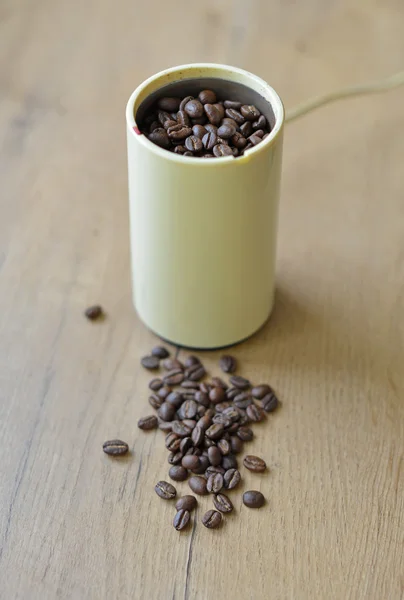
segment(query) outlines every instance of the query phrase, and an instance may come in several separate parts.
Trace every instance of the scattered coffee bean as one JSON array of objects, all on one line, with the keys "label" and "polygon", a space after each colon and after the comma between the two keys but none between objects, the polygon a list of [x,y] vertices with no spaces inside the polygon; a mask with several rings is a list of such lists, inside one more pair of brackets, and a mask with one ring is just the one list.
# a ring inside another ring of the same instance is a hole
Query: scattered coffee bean
[{"label": "scattered coffee bean", "polygon": [[250,404],[246,409],[246,412],[249,419],[253,422],[259,422],[263,420],[265,416],[265,414],[263,410],[259,407],[254,404]]},{"label": "scattered coffee bean", "polygon": [[166,400],[167,402],[176,408],[178,408],[183,404],[184,400],[183,396],[180,393],[176,392],[171,392],[167,395]]},{"label": "scattered coffee bean", "polygon": [[128,444],[118,439],[107,441],[103,443],[103,451],[107,454],[111,456],[121,456],[127,453],[129,449]]},{"label": "scattered coffee bean", "polygon": [[222,458],[222,455],[218,447],[214,446],[211,446],[208,450],[208,457],[211,465],[214,466],[219,466],[221,462]]},{"label": "scattered coffee bean", "polygon": [[[199,475],[203,475],[206,471],[206,470],[209,466],[209,460],[207,456],[201,455],[199,458],[199,465],[200,466],[195,469],[193,469],[192,473]],[[196,449],[195,452],[197,451]]]},{"label": "scattered coffee bean", "polygon": [[191,437],[193,443],[195,447],[199,446],[202,442],[204,438],[205,430],[199,424],[201,420],[200,418],[197,425],[192,431]]},{"label": "scattered coffee bean", "polygon": [[186,495],[181,497],[176,501],[175,507],[178,511],[183,509],[188,511],[192,511],[197,505],[197,500],[194,496],[190,495]]},{"label": "scattered coffee bean", "polygon": [[188,437],[192,434],[192,430],[191,428],[180,421],[176,420],[173,420],[175,421],[172,421],[172,431],[178,435],[180,437]]},{"label": "scattered coffee bean", "polygon": [[252,455],[248,455],[244,457],[243,463],[246,468],[251,471],[259,473],[265,471],[267,467],[265,461],[262,459],[256,456]]},{"label": "scattered coffee bean", "polygon": [[240,376],[236,376],[234,375],[230,377],[230,383],[235,387],[242,390],[245,390],[249,388],[251,384],[250,383],[247,379]]},{"label": "scattered coffee bean", "polygon": [[160,418],[164,421],[171,421],[174,419],[176,411],[174,406],[167,402],[164,402],[158,410],[158,414]]},{"label": "scattered coffee bean", "polygon": [[230,499],[224,494],[219,493],[214,496],[213,501],[215,508],[219,511],[223,513],[229,513],[233,511],[233,505]]},{"label": "scattered coffee bean", "polygon": [[164,385],[158,390],[157,394],[160,398],[164,400],[169,396],[171,392],[171,388],[166,385]]},{"label": "scattered coffee bean", "polygon": [[169,464],[176,465],[177,465],[182,462],[183,454],[179,449],[178,451],[169,453],[168,460]]},{"label": "scattered coffee bean", "polygon": [[224,475],[224,485],[226,489],[234,489],[239,483],[241,479],[241,476],[238,470],[234,468],[231,468],[226,471]]},{"label": "scattered coffee bean", "polygon": [[222,521],[222,516],[220,512],[214,510],[210,510],[206,512],[202,518],[202,522],[205,527],[212,529],[219,527]]},{"label": "scattered coffee bean", "polygon": [[168,358],[163,361],[163,366],[166,371],[172,371],[178,369],[184,369],[184,367],[181,362],[178,359]]},{"label": "scattered coffee bean", "polygon": [[253,438],[253,431],[248,427],[242,426],[238,428],[237,435],[242,441],[251,441]]},{"label": "scattered coffee bean", "polygon": [[150,355],[152,356],[146,356],[141,359],[141,363],[144,368],[151,370],[158,369],[159,367],[160,362],[158,357],[154,356]]},{"label": "scattered coffee bean", "polygon": [[149,402],[152,407],[157,410],[160,408],[164,401],[162,398],[161,398],[156,394],[152,394],[149,398]]},{"label": "scattered coffee bean", "polygon": [[181,465],[187,469],[192,470],[199,468],[200,461],[199,457],[194,455],[195,454],[191,454],[183,457]]},{"label": "scattered coffee bean", "polygon": [[163,431],[166,432],[167,432],[171,431],[172,427],[171,422],[166,422],[159,419],[159,421],[158,428]]},{"label": "scattered coffee bean", "polygon": [[[169,433],[168,433],[165,439],[165,445],[167,449],[171,452],[176,452],[180,449],[181,443],[181,438],[178,437],[175,433],[171,432]],[[183,451],[182,448],[181,451]]]},{"label": "scattered coffee bean", "polygon": [[203,366],[199,364],[196,364],[186,369],[185,374],[188,379],[192,381],[198,381],[202,379],[206,374],[206,372]]},{"label": "scattered coffee bean", "polygon": [[266,413],[273,412],[278,407],[279,403],[278,399],[273,391],[271,390],[267,395],[262,398],[262,407]]},{"label": "scattered coffee bean", "polygon": [[241,452],[243,448],[243,442],[239,437],[235,436],[231,436],[230,439],[231,452],[234,454],[237,454]]},{"label": "scattered coffee bean", "polygon": [[262,507],[265,502],[265,499],[262,493],[258,491],[250,490],[252,491],[248,491],[243,494],[243,502],[247,507],[252,508],[258,508]]},{"label": "scattered coffee bean", "polygon": [[186,528],[190,520],[190,515],[189,511],[184,509],[180,509],[176,514],[174,518],[173,523],[174,528],[178,531],[180,531]]},{"label": "scattered coffee bean", "polygon": [[217,447],[222,455],[225,456],[229,455],[231,450],[230,442],[229,441],[225,439],[222,439],[217,442]]},{"label": "scattered coffee bean", "polygon": [[173,385],[179,385],[184,379],[184,372],[179,368],[169,371],[163,378],[163,382],[164,380],[165,384],[170,386]]},{"label": "scattered coffee bean", "polygon": [[209,465],[205,471],[205,478],[208,479],[210,475],[215,473],[219,473],[224,476],[225,472],[226,472],[224,468],[221,466],[213,466],[211,465],[210,467]]},{"label": "scattered coffee bean", "polygon": [[216,424],[211,425],[206,431],[206,436],[212,440],[216,440],[220,438],[224,430],[224,429],[223,425],[214,423]]},{"label": "scattered coffee bean", "polygon": [[157,428],[158,422],[157,418],[154,414],[150,416],[144,417],[138,420],[138,427],[143,430],[149,430]]},{"label": "scattered coffee bean", "polygon": [[224,483],[223,476],[219,473],[212,473],[208,478],[206,483],[207,491],[210,493],[218,493],[223,487]]},{"label": "scattered coffee bean", "polygon": [[167,349],[163,347],[159,346],[157,346],[153,348],[151,353],[153,356],[157,356],[160,359],[164,359],[168,357],[169,355],[169,353]]},{"label": "scattered coffee bean", "polygon": [[271,389],[269,385],[265,384],[261,384],[252,388],[251,392],[253,397],[260,400],[266,395],[271,392]]},{"label": "scattered coffee bean", "polygon": [[238,465],[237,458],[233,455],[230,454],[226,456],[223,456],[222,461],[222,465],[226,470],[233,469],[231,468],[237,469]]},{"label": "scattered coffee bean", "polygon": [[187,469],[182,466],[178,465],[173,465],[169,470],[169,477],[175,481],[183,481],[187,479],[188,477],[188,473]]},{"label": "scattered coffee bean", "polygon": [[88,307],[85,311],[85,315],[89,320],[93,321],[101,319],[104,315],[103,308],[99,305],[95,305]]},{"label": "scattered coffee bean", "polygon": [[153,391],[158,391],[163,385],[163,381],[159,378],[155,378],[151,380],[149,384],[149,388]]},{"label": "scattered coffee bean", "polygon": [[199,495],[205,495],[208,493],[207,490],[207,484],[206,480],[202,477],[198,476],[193,476],[189,479],[188,484],[189,486],[193,492]]},{"label": "scattered coffee bean", "polygon": [[225,390],[221,387],[215,386],[210,390],[209,394],[209,398],[213,404],[217,404],[223,401],[226,395]]},{"label": "scattered coffee bean", "polygon": [[176,494],[176,490],[174,486],[171,484],[165,481],[159,481],[154,488],[157,494],[163,499],[171,499],[175,498]]}]

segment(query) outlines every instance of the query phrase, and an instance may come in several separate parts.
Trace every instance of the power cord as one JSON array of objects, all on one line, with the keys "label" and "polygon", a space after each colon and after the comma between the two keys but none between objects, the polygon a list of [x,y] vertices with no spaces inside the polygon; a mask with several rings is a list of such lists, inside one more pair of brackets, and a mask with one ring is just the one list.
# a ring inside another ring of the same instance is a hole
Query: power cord
[{"label": "power cord", "polygon": [[404,71],[401,71],[387,78],[365,84],[348,87],[344,89],[315,97],[303,103],[288,111],[287,110],[285,121],[289,123],[305,115],[314,110],[332,102],[350,97],[383,92],[396,88],[404,84]]}]

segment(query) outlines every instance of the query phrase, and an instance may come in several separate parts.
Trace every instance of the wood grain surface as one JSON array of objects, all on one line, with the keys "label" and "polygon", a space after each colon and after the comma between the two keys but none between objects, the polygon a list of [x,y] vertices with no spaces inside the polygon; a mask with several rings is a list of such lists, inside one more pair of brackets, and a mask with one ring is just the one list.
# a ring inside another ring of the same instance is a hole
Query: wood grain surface
[{"label": "wood grain surface", "polygon": [[[168,475],[162,432],[143,433],[136,427],[137,418],[148,413],[147,375],[138,360],[157,342],[134,315],[130,295],[124,106],[132,90],[142,79],[167,66],[201,60],[231,63],[251,70],[270,81],[290,107],[310,96],[361,81],[386,76],[404,67],[403,1],[308,0],[304,2],[221,0],[194,2],[78,0],[0,0],[0,440],[0,598],[5,599],[255,599],[397,600],[404,597],[404,275],[403,90],[332,105],[287,126],[279,232],[277,305],[269,323],[256,337],[234,349],[243,373],[255,382],[268,381],[279,391],[283,408],[259,429],[248,450],[266,458],[271,473],[259,476],[243,471],[243,488],[261,489],[269,501],[259,512],[242,507],[240,491],[232,494],[237,510],[217,532],[201,526],[201,515],[212,503],[204,497],[190,531],[179,534],[172,527],[174,508],[153,493],[154,484]],[[103,440],[117,436],[130,443],[130,457],[114,462],[101,452]],[[81,314],[87,305],[101,301],[109,314],[104,323],[89,324]],[[211,374],[217,374],[218,352],[203,355]]]}]

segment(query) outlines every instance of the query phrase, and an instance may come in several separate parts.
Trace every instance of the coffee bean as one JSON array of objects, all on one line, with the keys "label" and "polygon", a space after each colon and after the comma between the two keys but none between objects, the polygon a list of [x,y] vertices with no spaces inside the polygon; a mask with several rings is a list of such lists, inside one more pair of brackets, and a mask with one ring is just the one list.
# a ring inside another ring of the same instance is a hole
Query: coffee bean
[{"label": "coffee bean", "polygon": [[174,406],[167,402],[164,402],[158,410],[158,414],[160,418],[164,421],[171,421],[174,419],[176,411]]},{"label": "coffee bean", "polygon": [[144,368],[151,370],[157,369],[159,366],[159,361],[158,357],[154,356],[146,356],[141,359],[141,363]]},{"label": "coffee bean", "polygon": [[245,138],[247,138],[251,135],[253,131],[251,122],[247,121],[240,126],[240,131]]},{"label": "coffee bean", "polygon": [[195,365],[199,365],[201,364],[200,360],[197,356],[191,355],[187,357],[184,363],[184,366],[187,368],[191,367]]},{"label": "coffee bean", "polygon": [[271,391],[271,389],[269,385],[265,384],[260,384],[262,385],[254,386],[251,391],[253,397],[257,399],[261,399],[267,394]]},{"label": "coffee bean", "polygon": [[184,372],[179,368],[170,371],[163,377],[163,381],[168,385],[179,385],[184,379]]},{"label": "coffee bean", "polygon": [[250,135],[248,139],[250,143],[254,146],[258,145],[262,140],[261,137],[259,137],[255,132],[255,134]]},{"label": "coffee bean", "polygon": [[118,439],[113,439],[115,440],[110,440],[103,443],[103,451],[107,454],[111,456],[121,456],[127,453],[129,449],[128,444]]},{"label": "coffee bean", "polygon": [[201,420],[199,420],[196,427],[193,430],[191,436],[193,443],[195,447],[199,446],[202,442],[204,438],[204,429],[199,425],[200,421]]},{"label": "coffee bean", "polygon": [[217,157],[232,156],[232,150],[227,144],[219,143],[214,146],[213,150],[213,154]]},{"label": "coffee bean", "polygon": [[164,400],[169,396],[171,392],[171,388],[166,385],[162,385],[164,386],[160,388],[157,393],[157,396],[163,400]]},{"label": "coffee bean", "polygon": [[207,480],[211,474],[219,473],[224,476],[225,472],[226,472],[224,468],[221,466],[215,466],[211,465],[207,467],[205,471],[205,476]]},{"label": "coffee bean", "polygon": [[154,429],[157,427],[158,423],[157,417],[153,415],[145,417],[144,417],[138,420],[138,427],[143,430],[149,430]]},{"label": "coffee bean", "polygon": [[246,146],[247,142],[246,138],[243,136],[241,132],[237,132],[232,136],[231,141],[231,142],[238,150],[242,149]]},{"label": "coffee bean", "polygon": [[267,125],[267,121],[264,115],[260,115],[257,121],[255,121],[252,123],[252,127],[254,131],[256,131],[262,129],[266,129]]},{"label": "coffee bean", "polygon": [[170,113],[178,110],[181,100],[180,98],[174,97],[164,97],[159,99],[157,105],[161,110],[170,112]]},{"label": "coffee bean", "polygon": [[202,518],[202,522],[205,527],[212,529],[219,527],[222,521],[222,516],[220,512],[214,510],[210,510],[206,512]]},{"label": "coffee bean", "polygon": [[207,132],[206,128],[204,126],[200,125],[194,125],[192,128],[192,129],[194,136],[195,136],[202,140],[202,139]]},{"label": "coffee bean", "polygon": [[157,395],[158,394],[154,394],[149,397],[149,402],[152,407],[157,410],[160,408],[164,401],[164,400]]},{"label": "coffee bean", "polygon": [[256,473],[262,472],[266,470],[266,464],[264,460],[256,456],[252,455],[248,455],[244,457],[243,463],[245,467],[249,470],[253,472],[258,472]]},{"label": "coffee bean", "polygon": [[181,463],[184,468],[191,470],[193,470],[199,467],[200,461],[199,457],[192,454],[184,456]]},{"label": "coffee bean", "polygon": [[175,507],[178,511],[184,509],[182,510],[192,511],[197,505],[197,500],[194,496],[190,495],[186,495],[181,497],[176,501]]},{"label": "coffee bean", "polygon": [[189,479],[188,484],[189,486],[193,492],[199,495],[205,495],[208,493],[207,490],[207,485],[206,481],[203,477],[197,476],[193,476]]},{"label": "coffee bean", "polygon": [[195,401],[201,404],[205,407],[209,407],[210,403],[209,397],[207,393],[201,391],[197,391],[195,395]]},{"label": "coffee bean", "polygon": [[185,146],[181,145],[178,145],[174,147],[174,153],[182,155],[185,154],[186,150]]},{"label": "coffee bean", "polygon": [[238,125],[242,125],[245,121],[245,119],[243,115],[236,109],[230,108],[231,109],[226,109],[225,112],[226,116],[234,120]]},{"label": "coffee bean", "polygon": [[223,513],[231,513],[234,507],[230,499],[224,494],[219,493],[214,496],[213,501],[214,505],[216,509]]},{"label": "coffee bean", "polygon": [[171,432],[169,433],[168,433],[165,439],[165,446],[168,450],[172,452],[176,452],[180,449],[181,439],[177,435],[172,432]]},{"label": "coffee bean", "polygon": [[187,127],[189,127],[191,126],[191,122],[190,118],[186,112],[182,110],[180,110],[177,114],[177,124]]},{"label": "coffee bean", "polygon": [[149,133],[151,133],[162,126],[161,125],[158,121],[153,121],[150,126],[149,129]]},{"label": "coffee bean", "polygon": [[187,426],[180,421],[176,420],[175,419],[172,423],[172,431],[178,435],[180,437],[188,437],[190,436],[192,432],[191,428]]},{"label": "coffee bean", "polygon": [[239,438],[236,436],[231,436],[230,439],[230,443],[231,451],[233,454],[237,454],[241,452],[243,448],[243,441]]},{"label": "coffee bean", "polygon": [[226,471],[230,469],[237,469],[238,465],[238,462],[235,456],[231,454],[222,457],[222,465],[223,467]]},{"label": "coffee bean", "polygon": [[159,419],[158,418],[159,423],[158,424],[158,428],[163,431],[166,432],[170,432],[172,427],[171,422],[166,422]]},{"label": "coffee bean", "polygon": [[193,118],[197,118],[202,116],[203,114],[203,107],[202,103],[198,100],[194,99],[192,99],[184,106],[184,110],[188,115],[189,117]]},{"label": "coffee bean", "polygon": [[154,488],[156,492],[162,499],[166,499],[166,500],[175,498],[176,494],[176,490],[174,486],[171,484],[165,481],[159,481]]},{"label": "coffee bean", "polygon": [[211,439],[214,440],[219,439],[222,435],[224,429],[223,425],[219,424],[213,424],[207,429],[206,434],[206,436]]},{"label": "coffee bean", "polygon": [[237,388],[233,387],[226,390],[226,397],[230,400],[234,399],[240,392],[241,391]]},{"label": "coffee bean", "polygon": [[173,120],[171,116],[167,111],[159,110],[157,114],[158,118],[158,120],[163,128],[164,126],[164,125],[167,121],[171,121]]},{"label": "coffee bean", "polygon": [[231,450],[231,446],[229,441],[225,439],[222,439],[217,442],[217,446],[220,452],[223,456],[226,456],[230,454]]},{"label": "coffee bean", "polygon": [[219,413],[214,416],[212,420],[214,424],[218,424],[222,425],[225,429],[229,427],[232,423],[230,419],[221,413]]},{"label": "coffee bean", "polygon": [[241,108],[242,104],[241,102],[227,100],[225,101],[224,102],[224,107],[227,109],[234,109],[238,110]]},{"label": "coffee bean", "polygon": [[185,380],[182,384],[182,388],[186,388],[190,391],[194,390],[196,393],[197,389],[199,392],[199,385],[198,383],[193,381]]},{"label": "coffee bean", "polygon": [[216,132],[208,132],[203,136],[202,140],[204,147],[208,150],[213,150],[213,149],[217,142],[217,136]]},{"label": "coffee bean", "polygon": [[213,404],[217,404],[223,401],[226,395],[225,390],[221,387],[214,387],[210,390],[209,397],[209,398]]},{"label": "coffee bean", "polygon": [[175,481],[183,481],[187,479],[188,477],[188,473],[187,469],[182,466],[178,465],[173,465],[169,470],[169,477]]},{"label": "coffee bean", "polygon": [[189,127],[179,124],[176,125],[171,127],[167,130],[168,137],[172,140],[185,140],[192,133],[192,129]]},{"label": "coffee bean", "polygon": [[182,111],[185,109],[186,104],[190,101],[194,99],[193,96],[186,96],[181,100],[179,108],[181,112]]},{"label": "coffee bean", "polygon": [[182,462],[183,454],[179,449],[177,452],[170,452],[168,458],[168,460],[169,464],[176,465]]},{"label": "coffee bean", "polygon": [[194,153],[199,152],[204,147],[200,138],[194,135],[190,135],[185,141],[185,146],[188,150],[189,151]]},{"label": "coffee bean", "polygon": [[233,401],[235,406],[238,408],[245,409],[250,405],[253,403],[252,398],[249,392],[244,391],[237,394]]},{"label": "coffee bean", "polygon": [[214,125],[210,123],[208,123],[205,125],[205,129],[208,131],[206,132],[215,133],[217,137],[217,126]]},{"label": "coffee bean", "polygon": [[259,118],[261,113],[260,112],[254,105],[244,105],[240,108],[240,112],[244,118],[248,121],[255,121]]},{"label": "coffee bean", "polygon": [[185,373],[186,377],[192,381],[198,381],[203,378],[206,374],[206,372],[204,368],[201,364],[196,364],[186,369]]},{"label": "coffee bean", "polygon": [[231,405],[223,410],[223,414],[230,419],[234,423],[238,421],[240,417],[240,415],[236,408],[232,405]]},{"label": "coffee bean", "polygon": [[173,120],[166,120],[163,126],[166,131],[170,128],[177,125],[178,124],[177,121]]},{"label": "coffee bean", "polygon": [[252,508],[258,508],[262,507],[265,502],[265,498],[261,492],[252,490],[245,492],[243,495],[243,502],[247,507]]},{"label": "coffee bean", "polygon": [[89,320],[93,321],[101,319],[104,315],[103,308],[99,305],[95,305],[88,307],[85,311],[85,315]]},{"label": "coffee bean", "polygon": [[217,98],[215,92],[211,90],[204,90],[199,93],[198,97],[200,101],[203,105],[208,104],[215,104],[217,100]]},{"label": "coffee bean", "polygon": [[246,412],[249,419],[253,422],[258,422],[262,421],[265,417],[265,414],[263,410],[254,404],[251,404],[251,405],[247,407]]},{"label": "coffee bean", "polygon": [[149,384],[149,388],[154,391],[158,391],[163,385],[163,381],[159,378],[155,378],[151,380]]},{"label": "coffee bean", "polygon": [[218,493],[223,487],[224,483],[223,476],[219,473],[214,473],[210,475],[209,476],[207,480],[207,489],[209,493]]},{"label": "coffee bean", "polygon": [[195,400],[187,400],[182,404],[181,409],[184,416],[184,419],[194,419],[197,413],[197,404]]},{"label": "coffee bean", "polygon": [[222,455],[218,447],[214,446],[211,446],[208,450],[208,457],[211,465],[214,466],[219,466],[221,462],[222,458]]},{"label": "coffee bean", "polygon": [[278,399],[272,389],[269,393],[262,398],[262,406],[265,412],[270,413],[268,412],[272,412],[278,407],[279,403]]},{"label": "coffee bean", "polygon": [[184,509],[180,509],[176,514],[174,518],[173,523],[174,528],[178,531],[180,531],[186,528],[190,520],[190,515],[189,511]]},{"label": "coffee bean", "polygon": [[251,441],[253,438],[253,431],[248,427],[242,426],[238,428],[237,435],[242,441]]},{"label": "coffee bean", "polygon": [[226,471],[223,477],[224,479],[224,485],[226,489],[234,489],[240,482],[241,478],[240,474],[238,470],[234,468],[233,468],[226,470]]},{"label": "coffee bean", "polygon": [[223,117],[221,112],[217,104],[208,103],[204,105],[204,109],[207,117],[208,117],[210,123],[214,125],[219,125],[221,120]]},{"label": "coffee bean", "polygon": [[246,379],[240,376],[231,376],[230,379],[230,383],[235,387],[239,389],[244,390],[248,389],[250,386],[250,382]]},{"label": "coffee bean", "polygon": [[223,123],[218,129],[218,133],[217,131],[218,136],[224,139],[228,139],[232,137],[236,132],[236,127],[229,123]]},{"label": "coffee bean", "polygon": [[178,360],[176,359],[168,358],[162,362],[163,366],[166,371],[171,371],[177,369],[181,369],[183,370],[184,368],[183,364]]},{"label": "coffee bean", "polygon": [[[199,465],[195,470],[194,468],[192,472],[196,474],[200,475],[204,474],[206,470],[209,466],[209,460],[207,456],[201,455],[199,458]],[[196,449],[195,452],[197,451]]]},{"label": "coffee bean", "polygon": [[192,440],[191,437],[188,437],[184,438],[180,438],[180,449],[183,454],[185,454],[192,449],[193,449],[194,445]]},{"label": "coffee bean", "polygon": [[176,392],[172,392],[166,397],[166,401],[170,404],[176,408],[179,408],[182,404],[184,402],[184,398],[183,397],[180,393]]}]

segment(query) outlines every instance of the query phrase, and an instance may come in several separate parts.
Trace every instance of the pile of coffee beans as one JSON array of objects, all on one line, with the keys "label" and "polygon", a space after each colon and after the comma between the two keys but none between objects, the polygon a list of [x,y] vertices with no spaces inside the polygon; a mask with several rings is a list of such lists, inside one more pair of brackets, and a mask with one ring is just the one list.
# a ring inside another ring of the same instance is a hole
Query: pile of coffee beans
[{"label": "pile of coffee beans", "polygon": [[214,90],[204,90],[199,93],[198,98],[187,96],[183,98],[175,97],[164,97],[159,99],[156,104],[147,111],[140,126],[141,131],[155,144],[166,150],[185,156],[189,156],[205,158],[218,158],[226,156],[241,156],[249,149],[261,143],[270,133],[270,126],[265,116],[261,114],[257,107],[229,99],[220,100]]},{"label": "pile of coffee beans", "polygon": [[[208,380],[206,371],[198,356],[188,356],[184,362],[170,356],[164,347],[155,347],[150,355],[142,358],[140,363],[147,369],[154,370],[163,367],[163,374],[159,377],[154,377],[149,384],[150,394],[149,403],[158,414],[143,417],[138,422],[138,427],[144,431],[159,428],[166,433],[165,444],[168,452],[169,476],[173,481],[181,482],[187,480],[191,491],[198,495],[212,494],[215,509],[210,510],[202,517],[202,523],[208,528],[216,528],[222,523],[223,515],[233,510],[233,504],[227,493],[238,486],[241,480],[237,455],[242,452],[244,444],[253,439],[253,431],[250,426],[263,420],[278,407],[278,399],[271,387],[267,384],[252,386],[248,379],[234,374],[238,364],[233,356],[223,356],[218,364],[224,372],[230,374],[229,383],[216,376]],[[190,514],[197,504],[195,496],[185,495],[176,502],[177,513],[173,523],[176,530],[183,530],[190,522]],[[244,468],[259,474],[267,471],[267,465],[262,458],[248,454],[243,461]],[[266,500],[260,491],[251,490],[244,493],[243,502],[248,508],[261,508]],[[176,488],[169,482],[159,481],[154,488],[159,497],[169,501],[177,497]]]}]

